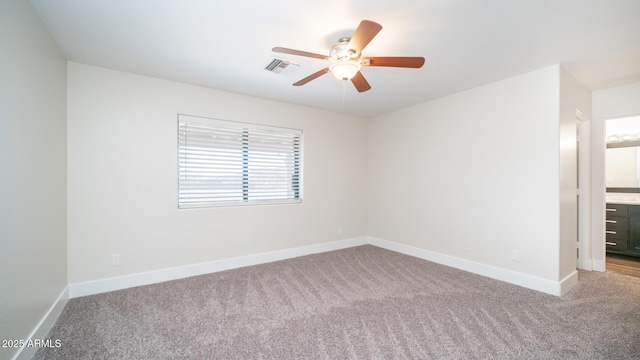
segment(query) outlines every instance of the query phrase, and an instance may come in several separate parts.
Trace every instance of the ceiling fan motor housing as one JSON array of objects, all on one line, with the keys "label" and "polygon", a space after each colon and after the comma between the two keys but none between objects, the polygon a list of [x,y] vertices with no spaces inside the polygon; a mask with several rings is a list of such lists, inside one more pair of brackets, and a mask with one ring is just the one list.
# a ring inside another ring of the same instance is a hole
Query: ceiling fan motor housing
[{"label": "ceiling fan motor housing", "polygon": [[341,37],[338,41],[330,50],[330,59],[335,62],[346,61],[354,61],[359,60],[360,54],[355,50],[349,48],[349,44],[352,38],[348,37]]}]

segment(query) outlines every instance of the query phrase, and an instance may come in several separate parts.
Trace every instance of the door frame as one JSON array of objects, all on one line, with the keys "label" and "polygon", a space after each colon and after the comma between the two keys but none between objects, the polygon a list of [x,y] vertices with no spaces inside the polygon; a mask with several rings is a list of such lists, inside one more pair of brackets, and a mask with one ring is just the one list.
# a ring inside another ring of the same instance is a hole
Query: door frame
[{"label": "door frame", "polygon": [[584,270],[594,270],[593,263],[592,243],[593,239],[592,234],[592,179],[591,162],[592,158],[591,133],[591,121],[580,111],[576,109],[577,143],[577,169],[578,187],[577,191],[578,221],[577,258],[577,268]]}]

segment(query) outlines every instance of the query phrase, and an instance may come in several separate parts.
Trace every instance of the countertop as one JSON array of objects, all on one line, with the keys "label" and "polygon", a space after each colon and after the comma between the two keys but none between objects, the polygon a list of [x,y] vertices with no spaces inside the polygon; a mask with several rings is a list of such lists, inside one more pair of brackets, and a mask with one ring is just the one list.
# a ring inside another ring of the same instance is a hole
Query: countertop
[{"label": "countertop", "polygon": [[606,203],[617,204],[640,205],[640,194],[621,194],[615,193],[617,194],[606,193]]}]

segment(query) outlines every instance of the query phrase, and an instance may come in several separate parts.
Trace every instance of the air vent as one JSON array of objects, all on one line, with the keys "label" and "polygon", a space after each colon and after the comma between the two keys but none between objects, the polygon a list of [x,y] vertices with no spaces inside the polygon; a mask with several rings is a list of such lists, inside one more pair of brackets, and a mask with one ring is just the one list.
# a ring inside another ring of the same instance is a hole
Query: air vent
[{"label": "air vent", "polygon": [[298,65],[278,58],[274,58],[268,62],[264,68],[266,70],[273,73],[278,74],[288,74],[292,72],[300,66]]}]

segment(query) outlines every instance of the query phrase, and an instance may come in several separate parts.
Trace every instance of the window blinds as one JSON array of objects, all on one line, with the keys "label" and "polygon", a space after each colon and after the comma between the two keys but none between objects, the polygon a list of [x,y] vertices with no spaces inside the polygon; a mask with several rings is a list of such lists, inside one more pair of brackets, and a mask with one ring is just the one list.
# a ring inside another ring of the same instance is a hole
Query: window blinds
[{"label": "window blinds", "polygon": [[302,131],[249,124],[179,115],[178,122],[178,207],[183,208],[268,203],[299,202],[302,198]]}]

